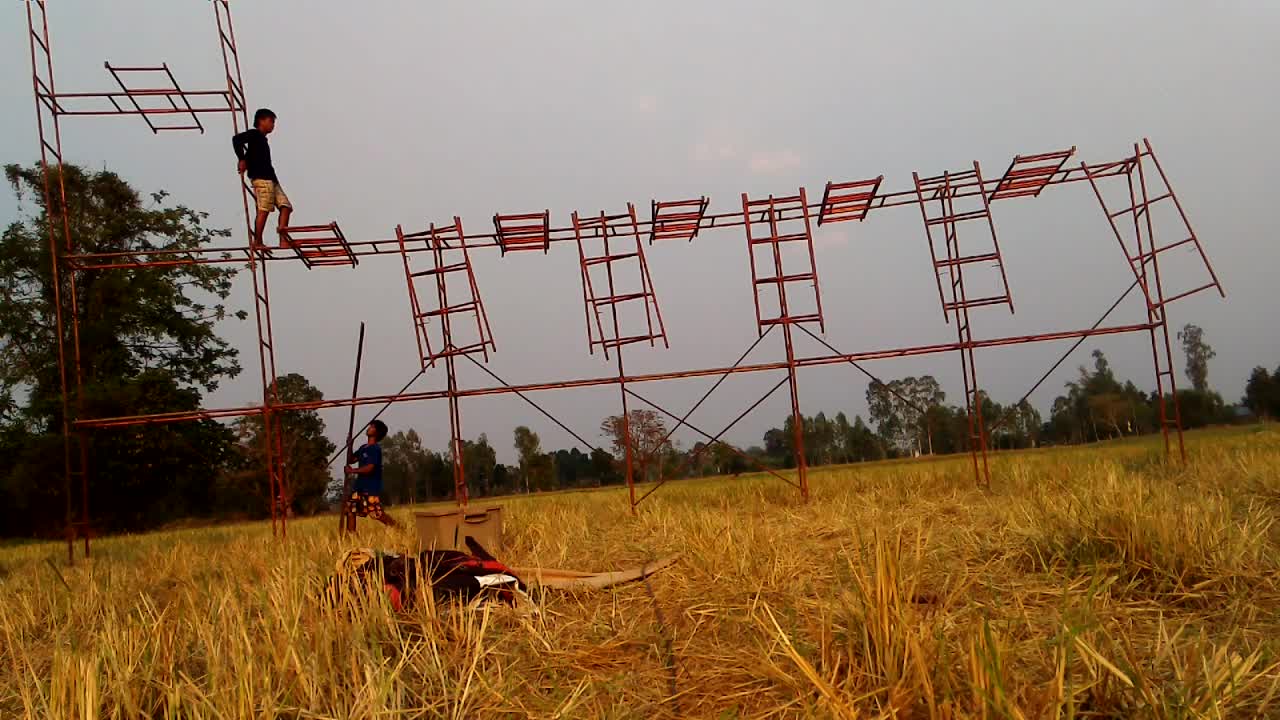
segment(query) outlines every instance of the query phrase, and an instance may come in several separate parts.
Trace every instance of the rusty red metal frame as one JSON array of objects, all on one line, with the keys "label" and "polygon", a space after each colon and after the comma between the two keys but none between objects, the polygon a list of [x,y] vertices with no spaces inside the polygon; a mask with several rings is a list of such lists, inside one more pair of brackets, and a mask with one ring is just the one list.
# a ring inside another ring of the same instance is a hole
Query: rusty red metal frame
[{"label": "rusty red metal frame", "polygon": [[[789,367],[784,360],[731,367],[720,367],[630,375],[620,378],[613,375],[589,378],[473,388],[457,391],[457,397],[464,398],[596,387],[627,383],[655,382],[733,374],[785,370]],[[254,416],[263,413],[262,406],[247,406],[76,420],[75,428],[87,429]],[[941,343],[843,354],[824,355],[796,358],[795,368],[803,368],[914,357],[958,351],[963,347],[958,343]],[[1091,338],[1151,330],[1149,322],[1122,325],[1028,335],[1009,336],[973,341],[974,350],[1030,343]],[[315,401],[280,403],[273,410],[314,410],[384,404],[391,402],[418,402],[447,399],[447,391],[420,391],[347,398],[337,398]]]},{"label": "rusty red metal frame", "polygon": [[[797,379],[799,369],[847,362],[874,379],[861,362],[956,352],[961,356],[975,476],[981,484],[990,480],[975,351],[984,348],[1073,339],[1079,344],[1092,337],[1147,331],[1151,342],[1166,454],[1171,454],[1174,432],[1183,451],[1167,313],[1170,303],[1221,285],[1148,140],[1134,146],[1132,156],[1105,163],[1068,165],[1076,148],[1014,157],[1000,180],[984,180],[980,168],[923,178],[916,174],[911,189],[883,192],[882,178],[827,184],[821,202],[809,204],[803,187],[796,196],[751,200],[744,194],[741,209],[709,214],[710,198],[651,202],[649,218],[639,219],[632,204],[625,215],[582,218],[574,212],[570,226],[553,227],[549,212],[493,215],[493,232],[465,234],[459,217],[450,225],[407,234],[397,226],[395,237],[349,242],[336,224],[283,228],[280,236],[293,255],[247,246],[78,254],[67,219],[60,128],[61,116],[141,115],[152,130],[205,130],[201,114],[228,113],[235,131],[248,127],[245,93],[228,0],[212,0],[227,88],[218,90],[184,91],[166,66],[108,67],[121,92],[59,93],[55,88],[45,2],[34,0],[27,5],[32,69],[54,276],[66,279],[69,298],[61,298],[62,283],[54,283],[62,399],[69,558],[74,558],[73,541],[82,534],[88,554],[88,434],[92,429],[261,415],[273,525],[283,536],[286,516],[277,512],[289,499],[278,421],[280,412],[436,400],[448,401],[457,500],[467,503],[462,457],[461,398],[508,394],[520,397],[586,446],[595,447],[528,397],[534,392],[618,385],[625,418],[630,398],[649,404],[675,421],[708,439],[711,445],[785,383],[790,384],[798,483],[803,498],[808,490]],[[263,398],[260,406],[100,418],[85,417],[79,402],[82,380],[75,286],[80,271],[246,262],[252,275]],[[443,358],[449,383],[443,391],[409,392],[413,379],[399,393],[295,403],[282,403],[277,392],[267,268],[273,261],[298,260],[308,267],[357,264],[360,257],[401,255],[423,371]],[[1089,182],[1145,297],[1147,322],[1102,326],[1127,293],[1088,329],[975,339],[969,310],[1013,304],[990,208],[996,200],[1036,197],[1049,186]],[[813,218],[820,224],[865,220],[871,211],[917,205],[924,223],[943,316],[956,324],[956,341],[842,354],[804,326],[810,323],[825,331],[812,234]],[[590,350],[617,350],[617,375],[522,384],[507,383],[481,362],[496,348],[468,253],[482,249],[548,252],[553,244],[573,241],[578,245]],[[624,345],[667,339],[640,239],[692,241],[700,232],[742,226],[747,237],[758,338],[732,366],[627,375],[622,358]],[[731,374],[785,370],[788,375],[717,434],[692,425],[688,419]],[[681,417],[655,404],[627,386],[641,383],[718,376],[716,383]],[[1166,294],[1169,279],[1161,274],[1160,256],[1171,249],[1193,245],[1210,281]],[[968,297],[965,273],[988,263],[998,269],[1003,291],[991,297]],[[1173,205],[1180,219],[1181,240],[1160,244],[1151,211],[1159,202]],[[743,364],[747,356],[777,325],[782,327],[786,360]],[[488,387],[459,388],[455,358],[464,356],[500,384]],[[958,227],[972,219],[985,226],[991,250],[962,252]],[[646,329],[625,334],[616,308],[629,300],[645,302]],[[621,292],[615,283],[614,264],[635,259],[641,278],[640,292]],[[814,338],[832,354],[798,358],[794,349],[793,326]],[[795,242],[807,249],[807,268],[789,272],[783,266],[782,245]],[[632,510],[665,482],[666,477],[636,499],[629,432],[623,432]],[[445,275],[465,273],[471,299],[451,304]],[[812,285],[816,312],[795,312],[791,285]],[[478,341],[458,344],[452,319],[462,313],[474,319]],[[415,279],[436,277],[436,308],[424,311]],[[1123,209],[1111,211],[1102,189],[1123,181],[1129,196]],[[764,316],[758,290],[772,286],[777,290],[778,316]],[[252,189],[241,183],[246,236],[252,238]],[[432,253],[433,268],[418,272],[411,270],[411,255]],[[772,275],[757,274],[756,254],[767,246]],[[598,294],[589,269],[604,266],[607,288]],[[189,125],[156,125],[153,117],[190,116]],[[127,79],[141,75],[161,79],[157,87],[135,87]],[[435,346],[426,327],[430,319],[439,320],[442,343]],[[72,486],[77,478],[82,486],[79,520],[74,512]],[[603,240],[603,255],[588,254],[585,242]],[[1116,221],[1132,217],[1132,235]],[[144,107],[147,100],[167,102],[167,107]],[[608,306],[611,323],[605,323],[598,310]],[[626,251],[614,252],[612,242],[628,243]],[[89,107],[95,101],[110,103],[110,109]]]},{"label": "rusty red metal frame", "polygon": [[545,210],[541,213],[495,214],[493,218],[495,233],[492,237],[504,255],[508,252],[517,251],[540,250],[546,253],[550,245],[550,210]]},{"label": "rusty red metal frame", "polygon": [[[637,503],[635,488],[633,450],[631,442],[629,396],[625,381],[624,347],[634,343],[647,342],[653,348],[660,339],[665,347],[670,347],[645,256],[634,204],[628,203],[626,214],[609,215],[603,210],[596,216],[583,218],[574,210],[571,219],[578,251],[589,352],[600,346],[607,361],[610,348],[614,349],[620,390],[622,431],[624,452],[624,479],[628,488],[631,509],[634,513]],[[620,310],[622,304],[634,305],[637,301],[643,305],[646,327],[624,333]],[[619,292],[615,273],[624,270],[617,265],[632,265],[639,280],[639,291]],[[630,237],[633,249],[615,253],[610,240]],[[598,293],[592,269],[604,268],[605,290]],[[591,240],[601,240],[601,250],[599,255],[587,250]],[[602,322],[601,308],[607,308],[611,323]]]},{"label": "rusty red metal frame", "polygon": [[292,226],[280,228],[279,232],[283,245],[294,250],[297,258],[308,268],[340,266],[354,266],[358,264],[358,258],[352,253],[350,245],[336,222],[321,225]]},{"label": "rusty red metal frame", "polygon": [[1037,196],[1061,170],[1069,158],[1074,155],[1076,149],[1074,146],[1066,150],[1030,155],[1016,155],[1005,173],[988,196],[988,201],[1025,196]]},{"label": "rusty red metal frame", "polygon": [[[236,264],[244,262],[251,248],[242,245],[188,250],[156,250],[74,254],[65,259],[77,269],[82,270],[209,264]],[[1097,180],[1128,175],[1134,166],[1131,160],[1118,161],[1063,168],[1047,185],[1059,185],[1088,181],[1090,173]],[[402,252],[396,237],[389,237],[349,242],[353,254],[359,258],[382,255],[396,255]],[[919,205],[915,188],[876,194],[868,211]],[[740,208],[731,211],[704,214],[697,228],[701,231],[743,226],[744,218]],[[997,181],[985,181],[981,187],[974,180],[957,181],[953,178],[951,191],[953,199],[972,198],[996,190]],[[497,233],[468,233],[466,238],[471,251],[503,247]],[[548,245],[577,242],[571,224],[561,227],[551,227],[545,235]],[[432,251],[425,239],[407,243],[403,251],[412,254]],[[804,215],[798,207],[778,212],[779,221],[800,219]],[[641,233],[654,232],[655,222],[651,220],[637,220]],[[813,203],[806,208],[810,214],[821,213],[821,203]],[[542,241],[538,240],[530,249],[543,249]],[[270,260],[288,260],[288,256],[266,258]],[[763,211],[754,215],[763,218]]]},{"label": "rusty red metal frame", "polygon": [[[242,76],[228,0],[212,0],[226,85],[226,90],[182,90],[166,63],[159,66],[123,67],[105,64],[121,92],[58,92],[54,78],[53,53],[45,0],[30,0],[26,5],[33,86],[51,250],[51,269],[55,279],[55,332],[59,340],[59,366],[62,403],[68,561],[74,561],[74,541],[83,536],[85,556],[89,555],[89,482],[88,439],[81,431],[72,432],[72,416],[84,419],[80,398],[83,384],[76,289],[78,272],[84,268],[74,259],[76,249],[68,218],[68,205],[62,171],[61,117],[141,115],[154,134],[162,130],[204,130],[200,114],[225,113],[231,116],[235,133],[248,126]],[[263,416],[264,462],[267,470],[273,532],[285,533],[286,516],[277,512],[290,493],[281,460],[283,450],[273,407],[278,401],[266,268],[267,250],[259,248],[243,251],[252,276],[264,403],[258,414]],[[138,75],[159,76],[169,84],[158,87],[131,87],[124,78]],[[242,182],[242,200],[247,237],[252,238],[251,189]],[[61,290],[65,276],[73,355],[71,362],[66,358],[67,327]],[[155,124],[153,116],[190,115],[190,125]],[[79,478],[81,489],[79,521],[74,518],[72,483]],[[167,100],[169,107],[143,107],[141,99]],[[69,368],[74,370],[74,395],[68,383]],[[231,254],[217,251],[218,261],[231,260]],[[57,245],[60,239],[66,254],[60,260]],[[110,103],[110,108],[92,105],[95,100]]]},{"label": "rusty red metal frame", "polygon": [[[1144,139],[1141,146],[1135,142],[1129,164],[1138,171],[1127,173],[1128,207],[1114,211],[1110,211],[1100,186],[1100,180],[1086,167],[1085,171],[1112,230],[1143,293],[1148,315],[1149,333],[1156,378],[1159,418],[1167,456],[1171,451],[1170,431],[1175,432],[1180,458],[1185,462],[1185,450],[1177,392],[1176,375],[1167,316],[1167,304],[1209,289],[1217,289],[1222,298],[1225,293],[1209,261],[1148,140]],[[1208,275],[1209,282],[1166,297],[1159,262],[1161,253],[1189,244],[1193,245]],[[1171,202],[1177,212],[1186,238],[1161,246],[1156,239],[1152,208],[1164,201]],[[1116,219],[1128,214],[1133,222],[1133,251],[1116,223]],[[1154,196],[1148,192],[1147,171],[1144,160],[1149,162],[1157,172],[1158,180],[1152,178],[1153,186],[1157,181],[1164,191]],[[1166,382],[1169,392],[1166,400]]]},{"label": "rusty red metal frame", "polygon": [[[104,66],[118,87],[120,91],[55,93],[50,89],[44,93],[44,99],[54,107],[58,115],[72,117],[81,116],[96,117],[134,115],[141,116],[152,132],[194,130],[203,133],[205,128],[200,119],[201,115],[226,113],[243,111],[243,97],[231,90],[183,90],[166,62],[156,66],[117,66],[105,61]],[[188,124],[156,124],[156,120],[189,115]],[[153,78],[157,85],[146,87],[130,86],[130,79]],[[164,101],[168,106],[143,106],[146,101]]]},{"label": "rusty red metal frame", "polygon": [[[975,180],[979,187],[984,187],[980,166],[975,160],[972,170],[954,174],[947,172],[923,179],[913,172],[913,179],[929,245],[938,292],[944,314],[949,323],[954,316],[960,353],[969,439],[975,474],[985,486],[991,481],[987,459],[987,436],[981,411],[982,402],[976,372],[970,309],[1006,304],[1013,313],[1013,303],[994,226],[987,193],[979,193],[980,206],[967,210],[956,210],[953,183]],[[976,263],[993,263],[998,267],[1004,294],[970,299],[967,294],[965,280],[966,267]],[[991,252],[964,255],[960,248],[958,223],[972,220],[985,221],[992,243]],[[938,259],[933,232],[935,226],[942,228],[945,259]],[[942,280],[944,272],[948,275],[948,288],[944,292]],[[930,203],[936,203],[936,213],[930,216]],[[999,182],[992,196],[1002,191]],[[1015,158],[1010,171],[1020,163]]]},{"label": "rusty red metal frame", "polygon": [[656,200],[651,201],[651,210],[649,240],[651,244],[659,240],[681,240],[692,241],[703,223],[710,200],[705,195],[697,199],[660,202]]},{"label": "rusty red metal frame", "polygon": [[[439,359],[452,355],[482,354],[487,362],[490,350],[497,350],[476,280],[460,218],[455,216],[450,225],[438,226],[432,223],[426,231],[405,234],[400,226],[396,228],[397,238],[402,247],[418,238],[427,238],[431,244],[433,264],[431,268],[416,271],[412,269],[409,252],[401,252],[419,352],[419,359],[424,369],[435,365]],[[452,318],[468,314],[475,325],[474,341],[458,344],[454,336]],[[423,277],[435,280],[436,306],[424,310],[417,289],[417,281]],[[467,296],[450,301],[448,279],[452,274],[465,276]],[[440,325],[440,340],[433,343],[428,324],[434,320]],[[457,256],[450,262],[449,256]]]},{"label": "rusty red metal frame", "polygon": [[827,182],[823,198],[820,205],[817,223],[820,226],[829,223],[864,220],[869,211],[883,180],[883,174],[873,179],[842,183]]},{"label": "rusty red metal frame", "polygon": [[[456,496],[460,504],[466,505],[468,497],[463,461],[464,440],[461,435],[461,414],[457,395],[456,358],[481,354],[487,363],[489,351],[496,349],[481,295],[476,282],[465,235],[460,218],[455,216],[451,225],[438,227],[433,222],[426,231],[406,235],[399,225],[395,231],[400,245],[420,360],[424,371],[443,357],[447,375],[451,435],[450,448],[453,464]],[[412,271],[408,252],[404,252],[406,241],[425,237],[432,248],[433,267],[419,271]],[[433,278],[436,286],[436,303],[434,309],[424,310],[415,283],[420,278]],[[476,333],[474,341],[458,343],[455,338],[454,317],[470,315],[474,322]],[[449,275],[465,275],[467,295],[464,299],[449,300]],[[440,343],[433,344],[428,325],[434,319],[440,326]],[[458,256],[458,260],[451,262],[446,259],[446,253]]]},{"label": "rusty red metal frame", "polygon": [[[800,492],[804,501],[810,498],[803,441],[804,418],[800,408],[792,326],[816,322],[825,334],[825,328],[806,191],[802,186],[796,196],[776,198],[770,195],[767,199],[752,201],[745,192],[741,197],[758,332],[761,336],[766,328],[776,325],[782,325],[787,366],[793,424],[793,438]],[[808,269],[789,273],[784,269],[782,244],[803,242],[807,251]],[[793,314],[789,288],[796,284],[812,285],[816,310],[812,313]],[[762,285],[776,290],[779,313],[776,317],[763,317],[761,310],[759,293]],[[762,277],[757,272],[756,252],[762,245],[768,245],[773,274]],[[799,208],[799,217],[789,221],[782,219],[782,214],[793,208]],[[763,236],[753,233],[752,226],[766,224],[768,233]],[[784,222],[790,223],[788,227],[782,228]],[[757,220],[755,212],[762,213]]]}]

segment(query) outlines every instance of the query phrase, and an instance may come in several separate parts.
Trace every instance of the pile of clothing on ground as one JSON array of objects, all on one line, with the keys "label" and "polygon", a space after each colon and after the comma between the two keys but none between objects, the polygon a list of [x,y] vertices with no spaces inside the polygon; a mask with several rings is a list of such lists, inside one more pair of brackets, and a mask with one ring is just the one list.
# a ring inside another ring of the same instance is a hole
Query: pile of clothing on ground
[{"label": "pile of clothing on ground", "polygon": [[424,550],[416,556],[367,548],[347,550],[337,562],[336,572],[325,585],[323,595],[328,604],[339,605],[346,598],[359,599],[380,588],[396,611],[408,609],[419,596],[422,583],[427,583],[435,602],[459,602],[472,607],[489,601],[513,606],[528,600],[529,584],[541,588],[570,591],[593,591],[643,579],[673,564],[679,556],[672,556],[625,570],[595,573],[534,567],[512,568],[499,561],[469,536],[466,541],[469,552],[454,550]]},{"label": "pile of clothing on ground", "polygon": [[324,589],[325,599],[333,605],[341,604],[343,597],[358,598],[371,587],[381,587],[393,608],[398,611],[409,608],[418,596],[419,584],[428,583],[436,602],[458,602],[471,605],[491,600],[513,606],[520,598],[527,598],[527,588],[514,571],[494,558],[477,544],[472,544],[470,553],[453,550],[426,550],[415,556],[364,548],[347,550],[338,561],[335,575],[330,578]]}]

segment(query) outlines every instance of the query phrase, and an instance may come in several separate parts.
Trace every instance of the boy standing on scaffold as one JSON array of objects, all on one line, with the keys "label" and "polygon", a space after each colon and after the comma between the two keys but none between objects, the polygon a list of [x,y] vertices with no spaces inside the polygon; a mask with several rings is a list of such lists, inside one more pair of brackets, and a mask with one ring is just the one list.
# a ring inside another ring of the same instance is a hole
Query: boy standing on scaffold
[{"label": "boy standing on scaffold", "polygon": [[353,491],[346,503],[347,521],[347,532],[355,532],[357,516],[370,517],[390,527],[399,528],[398,523],[382,509],[380,497],[382,490],[382,453],[379,442],[387,436],[388,427],[381,420],[374,420],[366,427],[367,443],[350,455],[349,462],[356,464],[356,467],[344,467],[345,475],[355,475]]},{"label": "boy standing on scaffold", "polygon": [[[261,108],[254,114],[254,127],[232,137],[233,146],[238,160],[238,170],[242,175],[247,173],[251,181],[256,201],[257,212],[254,231],[253,249],[263,248],[263,233],[269,214],[278,207],[280,211],[278,229],[287,228],[292,209],[291,203],[280,184],[272,165],[269,143],[267,137],[274,129],[276,117],[274,112],[266,108]],[[282,235],[280,242],[282,248],[286,244]]]}]

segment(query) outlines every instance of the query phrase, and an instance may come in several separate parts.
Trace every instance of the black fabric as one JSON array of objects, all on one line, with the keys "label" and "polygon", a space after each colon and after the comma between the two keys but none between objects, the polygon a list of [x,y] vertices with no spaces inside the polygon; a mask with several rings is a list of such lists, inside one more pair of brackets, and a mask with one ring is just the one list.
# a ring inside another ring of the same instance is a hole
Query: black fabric
[{"label": "black fabric", "polygon": [[[421,558],[424,567],[428,569],[433,589],[438,599],[470,601],[483,590],[478,578],[486,575],[505,574],[516,578],[516,586],[522,591],[528,590],[511,569],[496,560],[484,559],[457,551],[446,550],[442,551],[423,551]],[[509,604],[514,602],[514,595],[509,589],[501,588],[496,591],[497,598]]]},{"label": "black fabric", "polygon": [[247,166],[246,172],[251,180],[268,180],[279,182],[272,165],[270,148],[267,136],[256,128],[251,128],[233,137],[232,142],[237,158],[246,162]]},{"label": "black fabric", "polygon": [[[436,600],[442,602],[459,601],[467,603],[485,591],[478,578],[494,574],[505,574],[517,579],[515,585],[521,591],[527,591],[526,586],[511,569],[495,559],[476,543],[475,547],[484,557],[453,550],[425,550],[417,557],[394,554],[382,554],[360,566],[345,578],[348,591],[354,591],[360,586],[374,583],[395,588],[399,592],[404,608],[409,607],[417,597],[417,584],[424,580],[429,582]],[[337,603],[344,578],[336,576],[330,579],[325,591],[330,603]],[[514,604],[516,594],[508,587],[498,587],[493,592],[493,598],[508,604]]]}]

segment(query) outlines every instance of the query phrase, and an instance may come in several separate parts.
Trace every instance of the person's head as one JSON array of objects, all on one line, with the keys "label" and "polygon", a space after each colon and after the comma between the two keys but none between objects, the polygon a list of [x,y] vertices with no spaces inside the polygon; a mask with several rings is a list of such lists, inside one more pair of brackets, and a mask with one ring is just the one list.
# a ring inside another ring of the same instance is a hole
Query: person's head
[{"label": "person's head", "polygon": [[367,437],[370,443],[375,443],[379,442],[386,437],[388,430],[386,424],[379,420],[373,420],[368,426],[366,430]]},{"label": "person's head", "polygon": [[276,114],[268,108],[261,108],[256,111],[254,117],[254,127],[264,134],[268,134],[272,132],[274,128],[276,118]]}]

